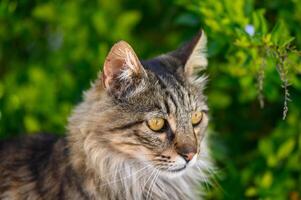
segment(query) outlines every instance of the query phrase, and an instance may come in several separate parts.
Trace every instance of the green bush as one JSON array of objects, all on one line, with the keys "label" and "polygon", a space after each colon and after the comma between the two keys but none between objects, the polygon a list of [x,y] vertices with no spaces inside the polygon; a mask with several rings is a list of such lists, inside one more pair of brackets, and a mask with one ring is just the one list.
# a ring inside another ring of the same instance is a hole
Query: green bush
[{"label": "green bush", "polygon": [[246,0],[222,0],[216,1],[208,0],[190,1],[186,0],[166,1],[103,0],[93,1],[33,1],[1,0],[0,8],[0,137],[5,138],[24,133],[49,132],[64,135],[68,116],[74,105],[81,100],[82,91],[88,88],[90,83],[96,76],[111,45],[120,39],[127,40],[143,59],[177,48],[179,44],[193,36],[201,26],[208,35],[208,52],[210,65],[205,73],[211,77],[206,91],[211,109],[211,123],[212,149],[219,168],[216,181],[208,189],[208,199],[284,199],[297,200],[301,198],[301,82],[301,60],[300,56],[301,42],[301,2],[297,0],[268,0],[264,1]]}]

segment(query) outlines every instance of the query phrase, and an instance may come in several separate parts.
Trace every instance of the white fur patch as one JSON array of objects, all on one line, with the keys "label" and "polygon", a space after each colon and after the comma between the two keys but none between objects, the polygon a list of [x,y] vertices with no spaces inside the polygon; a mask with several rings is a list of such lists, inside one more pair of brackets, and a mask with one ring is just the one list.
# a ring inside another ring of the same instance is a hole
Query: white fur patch
[{"label": "white fur patch", "polygon": [[[125,61],[123,65],[122,70],[118,78],[121,80],[130,80],[133,75],[134,74],[138,74],[140,69],[140,63],[137,63],[137,61],[135,57],[129,50],[125,49]],[[118,50],[121,51],[121,49]]]},{"label": "white fur patch", "polygon": [[198,155],[196,155],[198,154],[194,155],[192,159],[189,161],[188,166],[192,166],[196,163]]}]

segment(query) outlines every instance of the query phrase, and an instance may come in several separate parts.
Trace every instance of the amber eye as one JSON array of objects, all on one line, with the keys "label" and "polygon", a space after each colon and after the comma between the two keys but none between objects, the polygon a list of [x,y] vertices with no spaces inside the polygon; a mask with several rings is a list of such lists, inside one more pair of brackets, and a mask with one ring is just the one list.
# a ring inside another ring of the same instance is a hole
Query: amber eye
[{"label": "amber eye", "polygon": [[194,111],[196,112],[193,112],[191,117],[191,121],[193,125],[196,125],[201,122],[201,121],[203,117],[203,112],[198,111]]},{"label": "amber eye", "polygon": [[153,118],[147,121],[149,128],[153,130],[154,131],[158,131],[162,129],[164,127],[165,121],[163,118]]}]

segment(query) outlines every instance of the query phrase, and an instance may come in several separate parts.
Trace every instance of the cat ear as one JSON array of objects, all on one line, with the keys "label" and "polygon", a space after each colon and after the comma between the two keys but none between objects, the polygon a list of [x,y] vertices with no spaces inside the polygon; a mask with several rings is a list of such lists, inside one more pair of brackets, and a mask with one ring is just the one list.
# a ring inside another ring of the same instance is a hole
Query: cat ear
[{"label": "cat ear", "polygon": [[179,60],[183,64],[184,68],[184,72],[187,77],[190,77],[196,75],[199,71],[204,70],[207,66],[207,60],[206,53],[207,49],[206,47],[207,43],[207,39],[205,34],[203,30],[200,30],[198,34],[189,42],[185,44],[181,47],[175,51],[171,52],[171,55]]},{"label": "cat ear", "polygon": [[139,78],[143,71],[143,67],[134,51],[130,45],[124,41],[120,41],[113,46],[110,51],[105,60],[102,74],[102,78],[103,86],[107,89],[119,89],[123,86],[120,85],[125,82],[128,83],[132,82],[134,78]]}]

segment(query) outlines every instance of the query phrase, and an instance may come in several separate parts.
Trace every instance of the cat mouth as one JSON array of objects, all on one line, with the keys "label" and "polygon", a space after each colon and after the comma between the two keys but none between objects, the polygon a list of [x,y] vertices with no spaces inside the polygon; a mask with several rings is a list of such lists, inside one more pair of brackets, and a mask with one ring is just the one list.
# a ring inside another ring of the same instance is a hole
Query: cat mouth
[{"label": "cat mouth", "polygon": [[166,171],[174,173],[180,172],[186,169],[186,165],[183,165],[185,166],[175,169],[169,169]]}]

